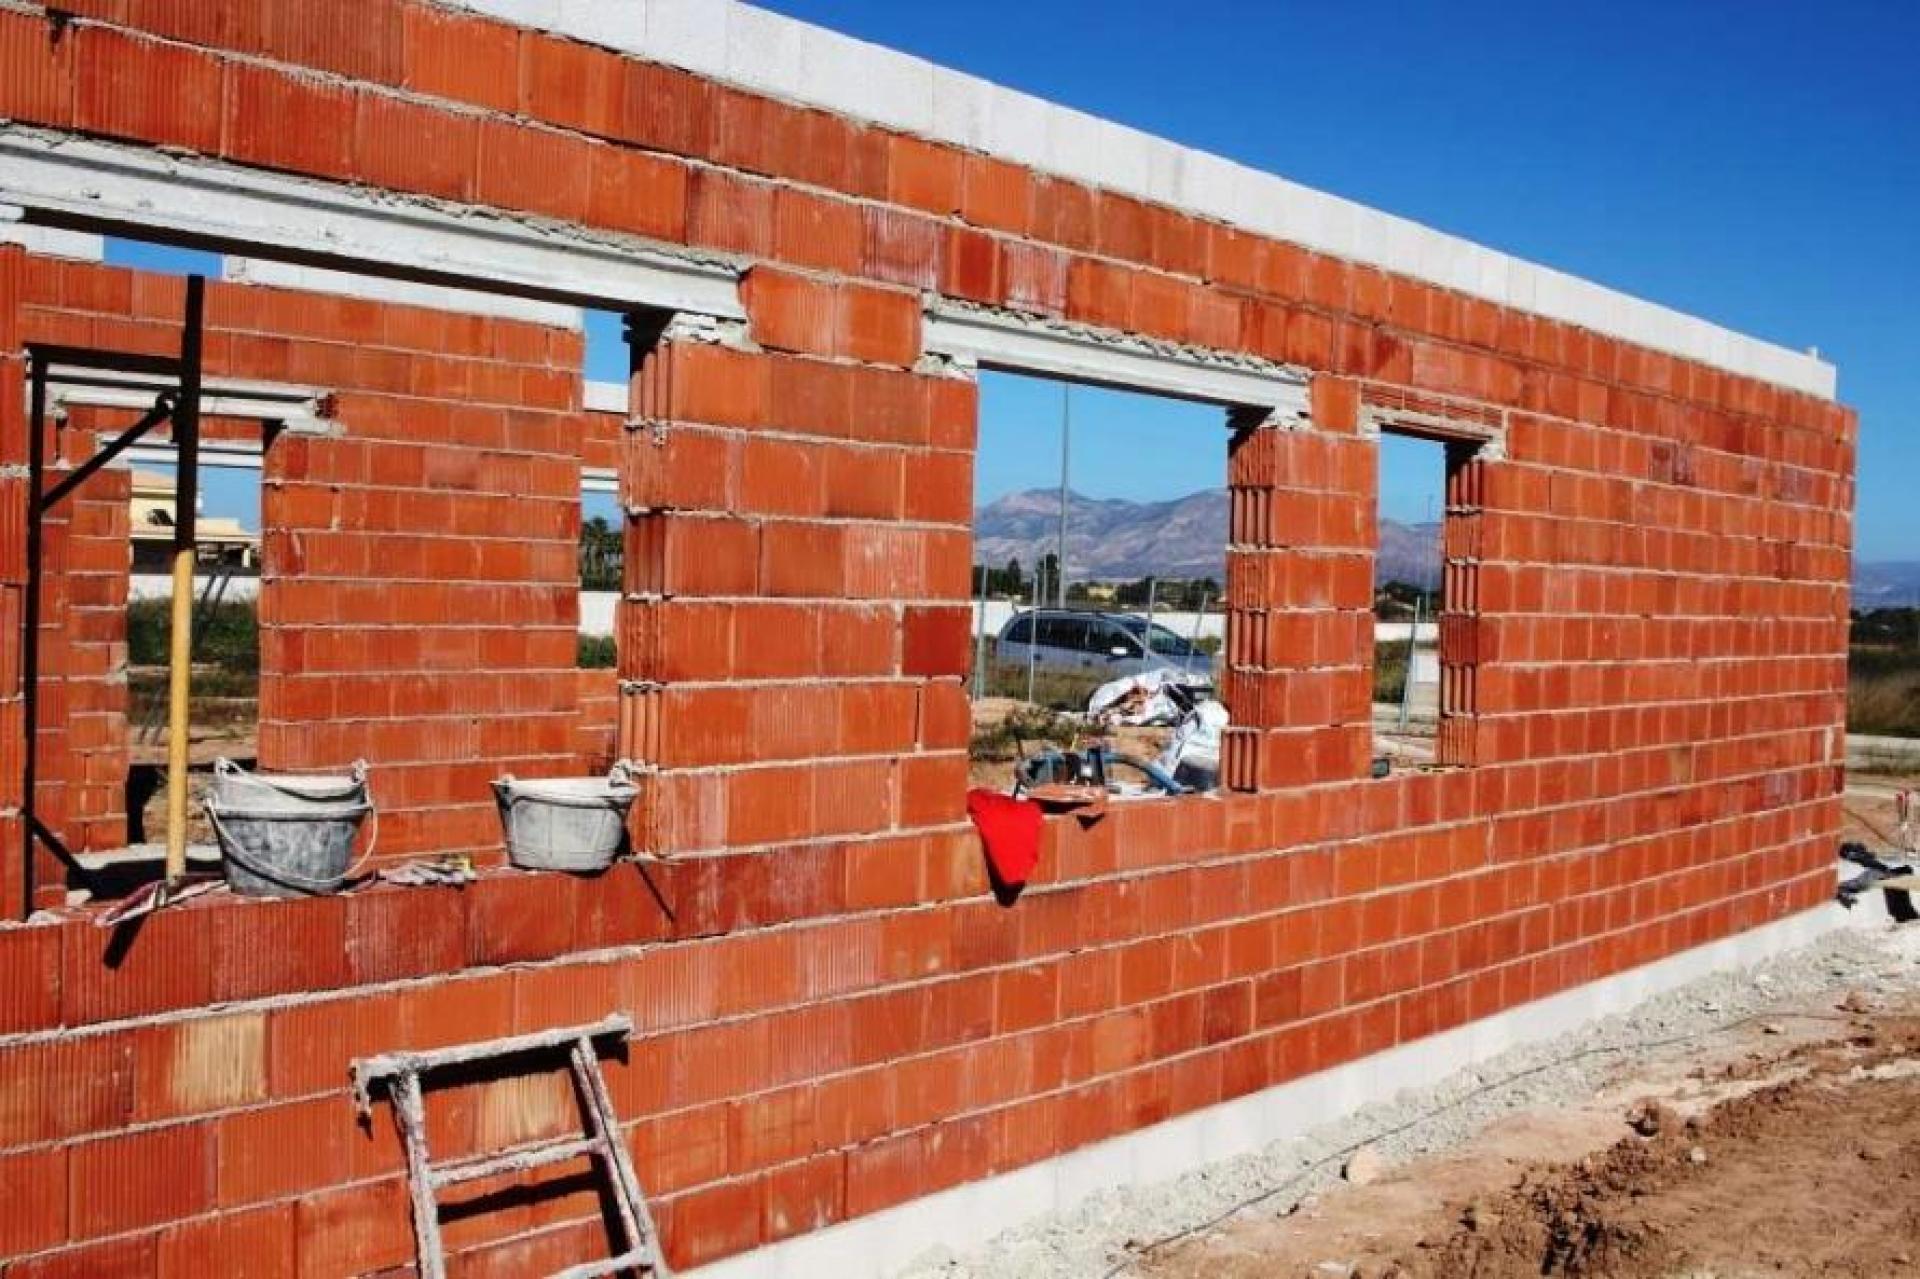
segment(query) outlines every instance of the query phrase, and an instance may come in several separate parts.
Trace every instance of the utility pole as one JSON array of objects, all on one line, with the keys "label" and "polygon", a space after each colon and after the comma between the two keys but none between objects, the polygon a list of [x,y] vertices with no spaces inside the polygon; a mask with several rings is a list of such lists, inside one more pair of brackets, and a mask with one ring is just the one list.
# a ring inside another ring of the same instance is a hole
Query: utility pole
[{"label": "utility pole", "polygon": [[983,565],[977,569],[979,586],[976,615],[976,628],[974,666],[972,685],[972,698],[977,701],[984,696],[986,641],[985,637],[988,569]]},{"label": "utility pole", "polygon": [[1064,609],[1066,604],[1066,543],[1068,524],[1070,447],[1070,384],[1062,382],[1061,454],[1059,520],[1056,562],[1056,607]]}]

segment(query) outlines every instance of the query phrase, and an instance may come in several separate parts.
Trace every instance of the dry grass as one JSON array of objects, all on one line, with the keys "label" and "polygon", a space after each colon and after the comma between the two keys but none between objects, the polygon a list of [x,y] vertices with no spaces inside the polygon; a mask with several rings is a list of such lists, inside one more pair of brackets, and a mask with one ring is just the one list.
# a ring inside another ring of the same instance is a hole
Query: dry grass
[{"label": "dry grass", "polygon": [[1882,736],[1920,737],[1920,651],[1904,648],[1859,645],[1852,649],[1849,662],[1848,731],[1855,733]]}]

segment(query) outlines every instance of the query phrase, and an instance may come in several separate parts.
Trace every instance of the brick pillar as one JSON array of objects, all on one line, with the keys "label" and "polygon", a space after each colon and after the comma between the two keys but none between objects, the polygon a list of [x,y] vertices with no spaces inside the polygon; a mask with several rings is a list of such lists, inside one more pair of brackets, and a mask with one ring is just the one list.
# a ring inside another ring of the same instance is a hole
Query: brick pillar
[{"label": "brick pillar", "polygon": [[1477,762],[1478,671],[1481,659],[1480,626],[1480,564],[1482,556],[1482,515],[1486,466],[1473,445],[1449,444],[1447,454],[1443,587],[1439,620],[1441,677],[1440,718],[1435,760],[1441,765],[1469,765]]},{"label": "brick pillar", "polygon": [[1228,667],[1223,690],[1234,724],[1225,747],[1224,774],[1228,787],[1243,791],[1359,777],[1365,774],[1371,751],[1372,551],[1375,538],[1375,445],[1356,436],[1262,424],[1239,429],[1229,449],[1230,541],[1228,552]]}]

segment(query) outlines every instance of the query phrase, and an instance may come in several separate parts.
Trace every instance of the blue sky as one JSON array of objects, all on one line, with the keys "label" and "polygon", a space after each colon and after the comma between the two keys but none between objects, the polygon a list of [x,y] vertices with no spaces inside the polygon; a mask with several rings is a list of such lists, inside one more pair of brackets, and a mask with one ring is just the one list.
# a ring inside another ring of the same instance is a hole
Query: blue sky
[{"label": "blue sky", "polygon": [[[1181,11],[1139,0],[1034,4],[975,0],[963,9],[865,0],[774,0],[770,7],[1213,151],[1793,347],[1817,346],[1840,367],[1841,398],[1862,413],[1857,545],[1862,559],[1920,559],[1920,526],[1901,502],[1920,461],[1920,101],[1909,60],[1920,43],[1920,4],[1627,3],[1565,7],[1472,3],[1348,6],[1217,0],[1199,21],[1168,20]],[[1223,426],[1209,409],[1075,387],[1073,487],[1096,497],[1163,498],[1223,483]],[[989,376],[983,383],[979,499],[1058,482],[1059,387],[1035,380]],[[1411,448],[1383,457],[1383,510],[1394,519],[1421,520],[1435,499],[1437,467]],[[623,356],[611,317],[589,317],[589,375],[618,378]]]}]

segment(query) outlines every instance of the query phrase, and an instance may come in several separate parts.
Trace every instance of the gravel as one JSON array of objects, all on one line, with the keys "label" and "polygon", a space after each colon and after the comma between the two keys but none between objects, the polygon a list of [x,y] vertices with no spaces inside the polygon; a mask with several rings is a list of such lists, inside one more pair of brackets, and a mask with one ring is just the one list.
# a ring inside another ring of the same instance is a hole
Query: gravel
[{"label": "gravel", "polygon": [[1830,993],[1870,1006],[1881,996],[1920,990],[1920,930],[1877,927],[1840,929],[1813,944],[1746,969],[1716,973],[1551,1040],[1510,1050],[1428,1087],[1412,1089],[1251,1155],[1224,1161],[1158,1185],[1100,1191],[1073,1208],[1005,1231],[977,1250],[931,1249],[904,1272],[903,1279],[1094,1279],[1125,1271],[1141,1247],[1177,1235],[1207,1231],[1238,1210],[1280,1216],[1338,1182],[1348,1153],[1368,1147],[1388,1166],[1461,1144],[1496,1119],[1516,1112],[1589,1098],[1618,1071],[1622,1058],[1657,1041],[1700,1035],[1787,1004]]}]

